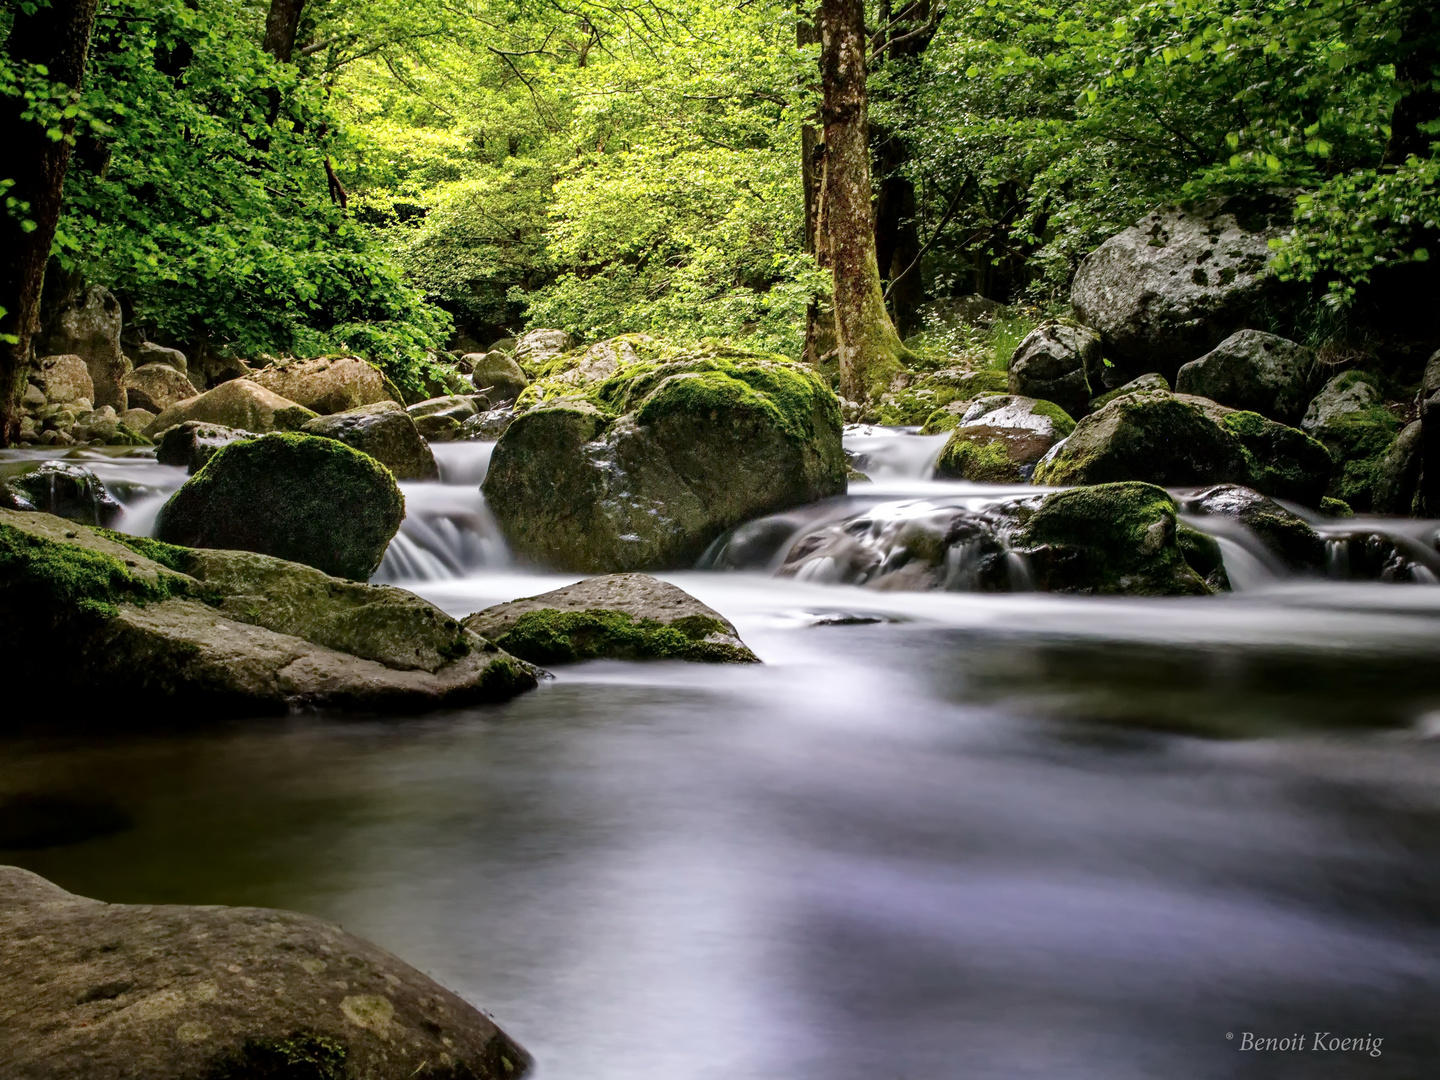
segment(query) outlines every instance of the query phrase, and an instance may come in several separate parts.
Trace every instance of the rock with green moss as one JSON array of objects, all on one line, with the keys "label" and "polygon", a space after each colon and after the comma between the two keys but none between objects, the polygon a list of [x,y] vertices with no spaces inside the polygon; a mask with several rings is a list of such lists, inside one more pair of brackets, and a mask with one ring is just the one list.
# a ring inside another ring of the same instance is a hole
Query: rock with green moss
[{"label": "rock with green moss", "polygon": [[123,508],[90,469],[74,463],[51,461],[7,481],[4,486],[21,497],[29,508],[87,524],[104,526],[112,524],[123,512]]},{"label": "rock with green moss", "polygon": [[1236,485],[1220,485],[1200,492],[1185,499],[1182,504],[1188,513],[1219,516],[1237,522],[1252,534],[1285,567],[1294,572],[1317,573],[1323,571],[1326,563],[1325,541],[1308,522],[1258,492]]},{"label": "rock with green moss", "polygon": [[1374,475],[1372,510],[1378,514],[1408,515],[1414,512],[1422,465],[1423,422],[1417,419],[1406,426],[1388,447]]},{"label": "rock with green moss", "polygon": [[316,418],[301,428],[304,433],[335,439],[378,460],[387,467],[398,480],[434,480],[439,478],[439,470],[432,451],[420,434],[414,421],[398,403],[387,400],[344,412]]},{"label": "rock with green moss", "polygon": [[1138,480],[1170,487],[1238,483],[1270,495],[1316,505],[1325,492],[1333,465],[1327,448],[1304,434],[1253,413],[1231,410],[1207,399],[1157,390],[1123,395],[1079,422],[1074,432],[1034,470],[1033,482],[1054,485],[1091,484]]},{"label": "rock with green moss", "polygon": [[405,962],[333,924],[287,911],[244,907],[110,904],[77,896],[22,868],[0,866],[0,1000],[25,1002],[25,1009],[8,1011],[4,1027],[6,1075],[69,1080],[130,1076],[156,1080],[348,1080],[405,1080],[417,1076],[517,1080],[532,1066],[531,1056],[482,1013]]},{"label": "rock with green moss", "polygon": [[404,590],[340,580],[309,567],[250,552],[197,550],[83,526],[47,514],[0,511],[0,648],[26,670],[81,692],[138,695],[146,701],[145,717],[170,720],[283,713],[298,708],[408,712],[505,699],[535,685],[536,670],[473,634],[440,610]]},{"label": "rock with green moss", "polygon": [[167,501],[157,517],[156,536],[167,542],[186,546],[254,551],[313,566],[330,574],[362,580],[373,574],[404,517],[404,501],[392,473],[375,459],[332,439],[293,433],[276,433],[224,446]]},{"label": "rock with green moss", "polygon": [[904,387],[882,395],[878,423],[890,426],[911,426],[923,423],[927,428],[921,433],[932,434],[949,428],[941,427],[929,430],[932,421],[943,425],[953,409],[963,410],[963,405],[981,395],[1008,392],[1008,381],[1005,372],[991,369],[975,371],[957,368],[950,368],[924,373],[909,373]]},{"label": "rock with green moss", "polygon": [[1211,593],[1230,592],[1231,586],[1224,563],[1222,550],[1218,541],[1213,537],[1180,521],[1176,529],[1176,540],[1187,563],[1202,579]]},{"label": "rock with green moss", "polygon": [[1095,398],[1090,402],[1089,411],[1093,412],[1098,411],[1117,398],[1130,394],[1150,390],[1169,391],[1172,387],[1162,374],[1152,372],[1140,376],[1110,391]]},{"label": "rock with green moss", "polygon": [[466,618],[464,626],[510,653],[537,664],[559,664],[599,658],[638,660],[665,659],[718,663],[759,663],[724,617],[679,588],[644,574],[615,574],[590,579],[541,595],[498,605]]},{"label": "rock with green moss", "polygon": [[164,410],[150,423],[143,433],[148,438],[157,438],[170,428],[188,421],[199,421],[259,433],[281,430],[295,430],[316,416],[315,412],[245,378],[236,378],[225,382],[204,394],[179,402]]},{"label": "rock with green moss", "polygon": [[[1102,363],[1100,337],[1094,330],[1072,324],[1052,321],[1037,327],[1017,347],[1008,364],[1008,387],[1011,393],[1054,402],[1073,415],[1083,414],[1093,393],[1089,378],[1090,372],[1098,373]],[[1097,378],[1095,390],[1101,389]]]},{"label": "rock with green moss", "polygon": [[1035,465],[1057,441],[1074,431],[1075,422],[1056,404],[1016,395],[986,395],[969,402],[936,462],[935,473],[937,477],[996,483],[1013,483],[1027,480]]},{"label": "rock with green moss", "polygon": [[234,442],[253,437],[251,433],[240,429],[198,421],[188,421],[169,428],[160,438],[157,450],[158,463],[186,467],[189,473],[194,474],[222,447]]},{"label": "rock with green moss", "polygon": [[1300,421],[1313,387],[1316,359],[1312,351],[1292,341],[1272,334],[1246,329],[1234,333],[1209,352],[1195,360],[1181,366],[1176,378],[1175,389],[1179,392],[1209,398],[1234,409],[1254,412],[1292,426]]},{"label": "rock with green moss", "polygon": [[524,559],[544,565],[591,573],[690,566],[721,532],[751,518],[844,492],[847,468],[841,444],[841,417],[835,395],[812,370],[778,359],[712,346],[693,350],[667,349],[665,361],[636,363],[579,394],[549,399],[547,379],[536,380],[520,398],[535,392],[531,408],[512,421],[497,444],[484,485],[485,497],[513,551]]},{"label": "rock with green moss", "polygon": [[[1311,402],[1302,422],[1302,428],[1329,448],[1338,466],[1329,494],[1342,499],[1358,510],[1367,512],[1374,505],[1377,487],[1382,484],[1386,458],[1402,426],[1401,421],[1385,407],[1378,379],[1363,372],[1349,371],[1332,378]],[[1391,498],[1387,489],[1385,499]]]}]

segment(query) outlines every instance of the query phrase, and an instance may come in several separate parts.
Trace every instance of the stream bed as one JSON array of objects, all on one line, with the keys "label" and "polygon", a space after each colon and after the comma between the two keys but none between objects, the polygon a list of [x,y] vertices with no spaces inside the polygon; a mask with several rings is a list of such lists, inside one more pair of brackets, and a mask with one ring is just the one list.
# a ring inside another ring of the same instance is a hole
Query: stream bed
[{"label": "stream bed", "polygon": [[[391,950],[489,1012],[536,1056],[540,1080],[1088,1080],[1433,1076],[1440,1045],[1440,587],[1291,578],[1267,571],[1231,536],[1224,547],[1236,594],[1195,600],[1091,599],[1032,594],[900,593],[773,577],[761,570],[662,574],[728,616],[765,664],[748,668],[601,662],[570,667],[513,702],[402,721],[304,716],[135,735],[8,739],[0,744],[0,857],[104,901],[275,905],[329,918]],[[576,580],[512,566],[479,494],[488,445],[438,446],[443,483],[405,486],[410,514],[379,575],[459,615]],[[877,483],[852,489],[858,501],[986,498],[986,491],[925,481],[925,451],[863,435]],[[184,473],[136,457],[105,459],[96,470],[127,507],[120,528],[141,532]],[[144,702],[73,701],[53,695],[39,710],[143,710]],[[1433,523],[1389,523],[1414,544],[1429,544]],[[1315,1034],[1366,1041],[1363,1049],[1313,1050]],[[1302,1036],[1306,1050],[1254,1050],[1254,1040]]]}]

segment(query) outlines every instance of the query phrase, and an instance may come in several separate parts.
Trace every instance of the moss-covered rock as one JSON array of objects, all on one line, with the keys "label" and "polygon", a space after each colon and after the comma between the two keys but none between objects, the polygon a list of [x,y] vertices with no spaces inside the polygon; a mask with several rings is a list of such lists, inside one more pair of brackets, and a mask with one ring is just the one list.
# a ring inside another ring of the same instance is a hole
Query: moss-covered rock
[{"label": "moss-covered rock", "polygon": [[641,574],[617,574],[591,579],[542,595],[492,607],[467,618],[463,625],[510,653],[537,664],[559,664],[599,658],[626,659],[669,659],[717,663],[751,663],[759,661],[739,638],[733,626],[719,614],[675,586]]},{"label": "moss-covered rock", "polygon": [[1299,572],[1318,572],[1324,569],[1326,560],[1325,542],[1309,523],[1258,492],[1236,485],[1223,485],[1200,492],[1184,501],[1186,512],[1224,517],[1237,522],[1250,532],[1288,569]]},{"label": "moss-covered rock", "polygon": [[963,410],[963,405],[982,395],[1009,392],[1006,372],[990,369],[975,371],[951,368],[913,375],[903,389],[882,395],[878,423],[891,426],[925,425],[924,434],[934,434],[954,426],[953,420],[946,426],[932,427],[932,423],[946,425],[946,417]]},{"label": "moss-covered rock", "polygon": [[418,431],[415,421],[395,402],[387,400],[344,412],[316,418],[301,428],[304,433],[335,439],[380,461],[400,480],[434,480],[439,478],[439,469],[432,452]]},{"label": "moss-covered rock", "polygon": [[157,459],[159,463],[186,467],[189,473],[194,474],[222,447],[234,442],[253,437],[249,431],[198,421],[188,421],[169,428],[160,438],[157,450]]},{"label": "moss-covered rock", "polygon": [[1396,500],[1386,478],[1393,472],[1393,464],[1387,473],[1386,459],[1402,427],[1401,420],[1385,407],[1379,379],[1364,372],[1347,371],[1331,379],[1311,402],[1302,423],[1305,430],[1328,447],[1339,466],[1328,493],[1345,501],[1360,511],[1368,511],[1375,505],[1377,488],[1385,487],[1382,497],[1388,506]]},{"label": "moss-covered rock", "polygon": [[1153,372],[1139,376],[1116,388],[1093,399],[1090,403],[1089,411],[1094,412],[1098,411],[1117,398],[1130,394],[1151,390],[1168,391],[1172,388],[1163,375]]},{"label": "moss-covered rock", "polygon": [[343,581],[306,566],[250,552],[197,550],[74,524],[47,514],[0,511],[0,645],[9,659],[38,677],[86,694],[134,695],[145,701],[144,719],[208,719],[213,715],[255,715],[305,707],[407,711],[502,699],[536,684],[531,666],[500,651],[430,604],[402,590]]},{"label": "moss-covered rock", "polygon": [[[1416,420],[1407,425],[1395,438],[1387,449],[1374,475],[1372,510],[1379,514],[1406,515],[1414,512],[1422,464],[1422,450],[1423,427],[1422,421]],[[1338,498],[1328,500],[1340,504]]]},{"label": "moss-covered rock", "polygon": [[123,508],[90,469],[78,464],[50,461],[31,471],[15,477],[1,485],[22,497],[27,507],[91,525],[108,526],[122,514]]},{"label": "moss-covered rock", "polygon": [[1137,480],[1167,486],[1197,486],[1238,482],[1267,494],[1316,505],[1324,493],[1333,465],[1325,447],[1296,429],[1288,428],[1255,414],[1230,410],[1207,399],[1158,391],[1125,394],[1081,421],[1056,454],[1039,464],[1033,478],[1036,483],[1059,485],[1104,483]]},{"label": "moss-covered rock", "polygon": [[487,502],[516,553],[537,563],[589,572],[689,566],[719,533],[749,518],[844,492],[846,472],[838,404],[832,392],[809,368],[719,347],[667,353],[676,358],[663,363],[636,363],[606,380],[550,402],[547,379],[536,380],[522,395],[552,403],[530,409],[512,422],[498,442],[484,486]]},{"label": "moss-covered rock", "polygon": [[1023,482],[1036,464],[1058,440],[1067,436],[1074,430],[1075,422],[1056,404],[1015,395],[987,395],[970,402],[941,452],[935,467],[936,477],[996,483]]},{"label": "moss-covered rock", "polygon": [[224,446],[168,500],[157,518],[156,535],[164,541],[185,546],[254,551],[313,566],[330,574],[364,580],[377,568],[404,515],[404,501],[391,472],[373,458],[331,439],[292,433],[277,433]]}]

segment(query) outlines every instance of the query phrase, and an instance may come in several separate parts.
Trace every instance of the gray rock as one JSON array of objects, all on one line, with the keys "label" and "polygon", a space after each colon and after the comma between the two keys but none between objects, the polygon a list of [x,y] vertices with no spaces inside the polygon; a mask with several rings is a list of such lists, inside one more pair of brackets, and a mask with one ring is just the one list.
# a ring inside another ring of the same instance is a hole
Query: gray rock
[{"label": "gray rock", "polygon": [[759,662],[725,618],[678,587],[643,574],[617,574],[589,579],[545,594],[491,607],[464,620],[465,627],[510,653],[537,664],[557,664],[597,658],[636,659],[668,659],[728,663]]},{"label": "gray rock", "polygon": [[376,366],[358,357],[341,356],[283,361],[268,366],[251,376],[253,382],[280,396],[321,414],[332,414],[387,400],[401,402],[400,392]]},{"label": "gray rock", "polygon": [[1182,365],[1206,353],[1246,323],[1273,285],[1274,277],[1268,270],[1269,240],[1280,235],[1278,220],[1245,213],[1237,203],[1212,202],[1192,210],[1169,207],[1158,209],[1137,224],[1108,239],[1082,262],[1073,281],[1071,299],[1079,320],[1100,332],[1108,357],[1124,377],[1157,370],[1171,379]]},{"label": "gray rock", "polygon": [[1220,516],[1237,522],[1252,533],[1284,566],[1293,571],[1316,573],[1324,570],[1326,562],[1325,540],[1303,519],[1256,491],[1238,485],[1223,485],[1207,489],[1181,501],[1182,508],[1190,513]]},{"label": "gray rock", "polygon": [[142,432],[153,422],[157,415],[149,410],[138,408],[129,408],[118,414],[118,419],[129,428],[137,432]]},{"label": "gray rock", "polygon": [[1373,379],[1358,371],[1348,371],[1331,378],[1310,402],[1300,423],[1302,429],[1321,438],[1326,430],[1332,429],[1349,417],[1363,413],[1368,409],[1383,404],[1383,395]]},{"label": "gray rock", "polygon": [[180,350],[161,346],[148,342],[142,342],[135,351],[136,367],[157,363],[168,365],[183,374],[188,374],[188,363],[185,354]]},{"label": "gray rock", "polygon": [[528,384],[528,378],[512,356],[504,352],[496,350],[483,354],[473,354],[463,358],[471,364],[471,380],[476,390],[483,392],[491,404],[513,401]]},{"label": "gray rock", "polygon": [[433,416],[454,418],[457,422],[462,422],[483,409],[488,404],[484,395],[475,395],[449,395],[428,399],[411,405],[405,410],[414,419]]},{"label": "gray rock", "polygon": [[280,714],[303,708],[411,712],[504,699],[535,685],[536,670],[476,637],[435,607],[404,590],[346,581],[302,565],[247,551],[196,551],[135,537],[109,535],[47,514],[0,511],[0,542],[11,554],[0,590],[0,649],[32,677],[65,685],[77,694],[120,694],[144,697],[144,719],[183,719],[192,724],[220,716]]},{"label": "gray rock", "polygon": [[1088,410],[1092,412],[1099,410],[1117,398],[1129,394],[1153,390],[1168,392],[1172,389],[1166,378],[1158,373],[1151,372],[1140,376],[1092,400]]},{"label": "gray rock", "polygon": [[1055,404],[1017,395],[986,395],[969,403],[936,462],[936,477],[999,483],[1025,482],[1037,463],[1057,442],[1074,431],[1074,421]]},{"label": "gray rock", "polygon": [[1254,330],[1241,330],[1226,339],[1212,351],[1180,368],[1175,385],[1178,392],[1207,397],[1231,408],[1256,412],[1291,426],[1301,419],[1315,374],[1315,357],[1312,351],[1284,338]]},{"label": "gray rock", "polygon": [[115,410],[108,405],[79,416],[72,433],[79,441],[105,445],[149,445],[148,439],[122,422]]},{"label": "gray rock", "polygon": [[198,421],[260,433],[282,430],[297,430],[317,414],[298,403],[284,398],[247,379],[234,379],[196,397],[179,402],[162,411],[143,433],[153,439],[171,427],[189,421]]},{"label": "gray rock", "polygon": [[1100,337],[1091,329],[1053,322],[1042,325],[1028,335],[1015,350],[1008,363],[1008,380],[1011,393],[1054,402],[1073,415],[1083,415],[1093,394],[1087,378],[1091,372],[1098,372],[1102,362]]},{"label": "gray rock", "polygon": [[513,408],[501,407],[480,413],[465,420],[461,427],[458,437],[463,440],[488,441],[498,440],[518,415]]},{"label": "gray rock", "polygon": [[146,410],[157,415],[174,404],[198,396],[200,392],[181,371],[167,364],[156,362],[137,367],[126,378],[127,408]]},{"label": "gray rock", "polygon": [[54,461],[45,463],[32,471],[10,479],[6,485],[38,511],[90,525],[109,526],[122,514],[123,508],[89,469],[79,465]]},{"label": "gray rock", "polygon": [[82,358],[76,355],[50,355],[41,358],[31,378],[52,405],[84,400],[93,404],[95,390],[88,366]]},{"label": "gray rock", "polygon": [[36,383],[27,381],[22,396],[21,406],[28,411],[35,411],[49,403],[45,393]]},{"label": "gray rock", "polygon": [[233,442],[254,437],[252,433],[244,430],[198,421],[187,421],[167,429],[158,442],[157,459],[160,464],[184,466],[191,475],[205,465],[220,448]]},{"label": "gray rock", "polygon": [[515,359],[522,365],[539,363],[557,356],[575,347],[574,340],[568,332],[555,329],[534,329],[520,336],[516,342],[513,350]]},{"label": "gray rock", "polygon": [[96,286],[88,289],[63,306],[40,335],[36,343],[36,352],[40,355],[77,355],[85,362],[94,386],[93,402],[97,407],[108,405],[118,409],[126,409],[125,379],[131,368],[130,361],[123,355],[120,342],[122,315],[120,303],[106,288]]},{"label": "gray rock", "polygon": [[417,417],[414,421],[418,433],[428,442],[449,442],[459,440],[462,434],[462,423],[452,415],[438,414]]},{"label": "gray rock", "polygon": [[486,1016],[412,967],[333,924],[290,912],[245,907],[107,904],[74,895],[24,869],[0,866],[0,999],[26,1005],[6,1012],[4,1058],[6,1076],[52,1080],[190,1080],[194,1078],[285,1077],[324,1080],[363,1076],[380,1080],[406,1080],[417,1075],[512,1080],[528,1071],[532,1059]]},{"label": "gray rock", "polygon": [[432,452],[418,431],[414,420],[394,401],[384,401],[345,412],[317,418],[306,423],[301,430],[306,433],[335,439],[375,458],[388,467],[398,480],[434,480],[439,478],[439,469]]}]

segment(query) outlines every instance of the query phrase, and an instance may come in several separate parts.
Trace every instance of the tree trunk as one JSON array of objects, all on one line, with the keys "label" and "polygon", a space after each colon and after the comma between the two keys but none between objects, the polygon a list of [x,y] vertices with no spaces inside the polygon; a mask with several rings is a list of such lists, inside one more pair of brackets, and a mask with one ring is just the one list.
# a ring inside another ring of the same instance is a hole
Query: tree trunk
[{"label": "tree trunk", "polygon": [[263,48],[282,63],[289,63],[292,59],[301,13],[306,0],[272,0],[267,15]]},{"label": "tree trunk", "polygon": [[[43,125],[22,119],[25,99],[18,95],[0,99],[0,146],[5,146],[7,162],[0,175],[15,181],[6,195],[30,206],[23,216],[0,212],[0,331],[0,446],[11,446],[18,437],[32,338],[36,332],[46,264],[60,214],[64,181],[70,160],[72,120],[64,125],[65,138],[50,140]],[[11,59],[20,64],[44,64],[49,79],[79,91],[98,0],[51,0],[51,4],[26,15],[24,7],[16,7],[6,49]],[[35,225],[29,232],[22,228],[20,216]]]},{"label": "tree trunk", "polygon": [[823,168],[817,229],[817,259],[831,271],[842,395],[862,403],[887,390],[892,377],[909,357],[886,310],[877,262],[869,154],[866,77],[866,43],[862,0],[821,0],[820,15],[824,137]]},{"label": "tree trunk", "polygon": [[1382,165],[1401,165],[1411,156],[1424,159],[1430,156],[1433,137],[1420,130],[1420,125],[1440,119],[1440,93],[1435,90],[1436,70],[1440,65],[1440,20],[1427,3],[1419,3],[1407,20],[1401,45],[1407,52],[1395,60],[1395,77],[1401,96],[1392,110],[1391,133],[1382,157]]}]

